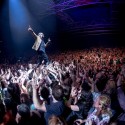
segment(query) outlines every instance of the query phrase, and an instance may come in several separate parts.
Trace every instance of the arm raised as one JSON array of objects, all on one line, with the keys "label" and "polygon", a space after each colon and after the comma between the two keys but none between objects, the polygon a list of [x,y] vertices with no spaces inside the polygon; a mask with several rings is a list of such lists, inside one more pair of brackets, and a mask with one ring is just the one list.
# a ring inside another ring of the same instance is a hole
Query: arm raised
[{"label": "arm raised", "polygon": [[49,47],[47,46],[49,45],[51,41],[49,37],[48,40],[48,41],[45,45],[45,47]]},{"label": "arm raised", "polygon": [[29,24],[28,30],[34,37],[35,38],[38,36],[36,34],[30,26]]}]

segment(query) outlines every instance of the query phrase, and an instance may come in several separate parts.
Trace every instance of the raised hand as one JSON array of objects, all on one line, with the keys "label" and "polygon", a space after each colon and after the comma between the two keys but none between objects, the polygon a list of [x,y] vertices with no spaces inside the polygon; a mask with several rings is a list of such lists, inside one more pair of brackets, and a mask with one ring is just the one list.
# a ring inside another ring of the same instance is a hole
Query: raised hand
[{"label": "raised hand", "polygon": [[33,31],[30,25],[29,24],[28,31]]},{"label": "raised hand", "polygon": [[51,42],[50,38],[48,38],[48,40],[45,46],[47,47]]},{"label": "raised hand", "polygon": [[48,38],[48,42],[52,41],[50,39],[50,38]]},{"label": "raised hand", "polygon": [[78,119],[77,118],[74,122],[75,125],[80,125],[86,121],[87,120]]},{"label": "raised hand", "polygon": [[32,83],[30,84],[32,84],[32,88],[35,90],[37,90],[39,88],[39,84],[36,84],[39,82],[35,79],[32,79]]},{"label": "raised hand", "polygon": [[72,96],[70,97],[74,97],[73,98],[77,96],[78,92],[76,88],[77,87],[72,87],[70,95]]}]

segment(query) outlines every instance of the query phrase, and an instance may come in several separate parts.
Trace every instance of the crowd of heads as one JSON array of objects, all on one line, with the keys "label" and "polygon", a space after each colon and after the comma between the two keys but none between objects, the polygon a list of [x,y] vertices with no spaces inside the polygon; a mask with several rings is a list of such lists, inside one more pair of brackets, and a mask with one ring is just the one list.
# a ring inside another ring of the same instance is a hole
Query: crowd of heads
[{"label": "crowd of heads", "polygon": [[42,64],[38,66],[34,57],[28,62],[18,63],[14,64],[1,64],[0,67],[0,125],[32,125],[36,124],[41,125],[85,125],[107,125],[116,124],[120,125],[125,124],[125,105],[125,99],[125,80],[125,48],[92,48],[78,51],[68,51],[51,55],[49,55],[50,63],[47,65]]}]

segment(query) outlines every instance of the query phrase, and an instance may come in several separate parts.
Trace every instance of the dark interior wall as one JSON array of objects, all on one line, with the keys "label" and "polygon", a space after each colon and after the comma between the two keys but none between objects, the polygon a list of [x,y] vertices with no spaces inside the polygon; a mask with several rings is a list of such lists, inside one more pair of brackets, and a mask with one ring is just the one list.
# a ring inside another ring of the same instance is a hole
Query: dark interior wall
[{"label": "dark interior wall", "polygon": [[74,37],[75,36],[73,36],[69,38],[69,36],[66,37],[66,35],[64,36],[62,36],[58,39],[60,39],[60,47],[62,50],[65,49],[67,50],[72,49],[79,49],[93,47],[121,47],[125,46],[125,38],[123,38],[123,36],[119,34],[103,34],[101,35],[89,35],[82,37],[81,37],[78,35]]},{"label": "dark interior wall", "polygon": [[[74,25],[71,26],[73,27],[69,27],[68,26],[69,30],[67,29],[59,32],[60,46],[63,50],[63,48],[67,49],[71,48],[75,49],[75,48],[79,49],[94,46],[115,47],[118,46],[118,47],[125,46],[125,36],[124,38],[125,32],[124,33],[125,25],[125,13],[124,15],[125,9],[125,0],[124,2],[120,2],[119,0],[119,3],[115,2],[113,3],[109,6],[105,4],[100,6],[101,5],[95,5],[77,8],[75,8],[68,10],[68,12],[74,19],[75,20],[80,19],[78,20],[83,22],[82,23],[81,27],[73,28]],[[93,25],[94,27],[95,28],[90,28],[89,30],[84,27],[88,26],[89,25]],[[67,24],[59,22],[61,24],[58,26],[63,26]],[[100,25],[101,23],[101,27],[98,26],[98,24]],[[74,14],[73,12],[74,10]]]}]

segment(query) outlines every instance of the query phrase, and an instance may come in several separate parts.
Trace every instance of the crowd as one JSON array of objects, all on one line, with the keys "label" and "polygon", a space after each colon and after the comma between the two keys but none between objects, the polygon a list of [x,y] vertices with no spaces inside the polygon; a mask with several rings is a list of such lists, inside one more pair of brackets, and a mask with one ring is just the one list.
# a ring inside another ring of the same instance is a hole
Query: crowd
[{"label": "crowd", "polygon": [[39,65],[35,64],[34,58],[28,63],[5,64],[0,64],[0,125],[35,125],[33,124],[42,125],[125,125],[125,48],[92,48],[78,51],[70,51],[49,55],[50,60],[49,64],[45,65],[43,63]]}]

